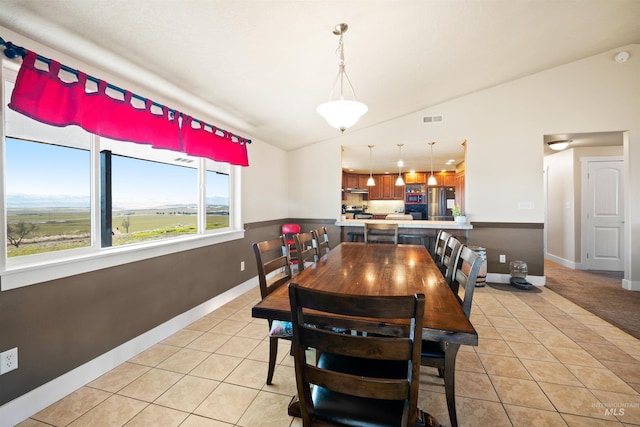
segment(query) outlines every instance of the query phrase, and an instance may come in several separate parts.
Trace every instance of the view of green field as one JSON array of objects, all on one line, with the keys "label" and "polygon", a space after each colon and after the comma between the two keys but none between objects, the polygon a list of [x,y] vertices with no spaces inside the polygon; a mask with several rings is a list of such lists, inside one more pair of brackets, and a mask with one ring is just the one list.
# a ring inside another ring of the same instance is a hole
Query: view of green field
[{"label": "view of green field", "polygon": [[[25,235],[18,247],[7,241],[7,249],[8,257],[12,257],[90,246],[90,213],[88,209],[44,208],[22,209],[8,209],[7,217],[9,225],[15,225],[20,223],[35,224],[36,228]],[[197,216],[194,210],[173,208],[167,209],[127,210],[113,213],[112,224],[113,233],[112,246],[155,240],[188,234],[195,234],[197,230]],[[207,230],[228,227],[229,217],[223,207],[216,207],[207,214]]]}]

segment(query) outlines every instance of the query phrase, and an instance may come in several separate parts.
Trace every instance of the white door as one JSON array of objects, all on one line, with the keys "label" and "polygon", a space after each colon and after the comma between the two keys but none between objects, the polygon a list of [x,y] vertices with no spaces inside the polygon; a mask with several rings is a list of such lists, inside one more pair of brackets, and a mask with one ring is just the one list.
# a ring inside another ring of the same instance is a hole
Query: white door
[{"label": "white door", "polygon": [[587,170],[586,219],[587,244],[586,269],[593,270],[623,271],[623,258],[624,207],[623,198],[623,160],[613,160],[611,161],[589,161]]}]

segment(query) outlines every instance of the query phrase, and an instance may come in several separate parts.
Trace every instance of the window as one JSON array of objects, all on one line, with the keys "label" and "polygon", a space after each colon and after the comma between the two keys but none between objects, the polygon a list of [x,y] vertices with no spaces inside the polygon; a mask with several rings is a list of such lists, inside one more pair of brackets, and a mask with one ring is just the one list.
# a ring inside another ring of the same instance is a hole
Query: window
[{"label": "window", "polygon": [[229,174],[217,171],[206,170],[206,229],[210,230],[229,227]]},{"label": "window", "polygon": [[[0,187],[5,189],[2,199],[5,207],[1,220],[1,232],[6,243],[0,258],[1,290],[108,266],[150,257],[243,237],[239,225],[239,212],[234,203],[235,179],[239,167],[138,144],[100,138],[74,126],[60,128],[40,123],[7,108],[17,70],[15,64],[5,62],[3,68],[2,115],[5,131],[0,159],[4,172],[0,177]],[[37,265],[42,275],[26,274]],[[57,273],[47,274],[43,266],[51,265]],[[123,252],[124,257],[114,257],[113,251]],[[70,262],[76,266],[69,269]]]},{"label": "window", "polygon": [[90,187],[90,152],[86,150],[7,137],[5,147],[6,165],[5,172],[7,241],[7,257],[14,257],[91,246]]}]

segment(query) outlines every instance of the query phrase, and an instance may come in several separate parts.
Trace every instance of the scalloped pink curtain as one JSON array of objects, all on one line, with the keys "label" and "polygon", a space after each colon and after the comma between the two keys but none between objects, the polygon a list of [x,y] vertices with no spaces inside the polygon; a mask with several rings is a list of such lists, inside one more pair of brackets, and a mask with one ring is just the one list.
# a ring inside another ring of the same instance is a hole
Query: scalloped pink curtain
[{"label": "scalloped pink curtain", "polygon": [[[76,125],[94,134],[113,139],[151,145],[155,148],[167,149],[241,166],[248,166],[247,140],[215,128],[209,132],[204,124],[176,111],[172,114],[165,105],[160,115],[151,111],[152,101],[147,98],[144,108],[136,108],[131,104],[132,92],[125,91],[123,100],[112,98],[106,93],[107,82],[99,80],[97,92],[86,92],[87,74],[77,71],[77,81],[68,83],[59,78],[61,64],[51,59],[48,70],[37,69],[35,65],[37,56],[33,51],[28,51],[21,66],[12,95],[9,107],[18,112],[41,122],[58,127]],[[199,127],[193,127],[194,121]],[[180,124],[179,116],[183,116]]]}]

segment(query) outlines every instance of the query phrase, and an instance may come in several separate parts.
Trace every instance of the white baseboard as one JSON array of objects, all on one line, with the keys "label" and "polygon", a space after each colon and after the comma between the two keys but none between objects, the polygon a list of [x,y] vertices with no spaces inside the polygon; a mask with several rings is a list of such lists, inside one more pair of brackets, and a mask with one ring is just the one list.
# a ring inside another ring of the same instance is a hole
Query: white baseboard
[{"label": "white baseboard", "polygon": [[[486,281],[492,283],[509,284],[511,276],[509,274],[493,273],[488,273],[487,276]],[[546,276],[535,276],[527,275],[526,278],[527,281],[535,286],[545,286],[546,282]]]},{"label": "white baseboard", "polygon": [[623,279],[622,282],[622,287],[627,290],[634,291],[640,291],[640,281],[632,281],[627,279]]},{"label": "white baseboard", "polygon": [[575,270],[580,270],[585,269],[582,267],[582,263],[572,261],[562,258],[556,256],[548,253],[545,253],[545,259],[546,259],[561,265]]},{"label": "white baseboard", "polygon": [[1,406],[0,407],[0,427],[12,427],[90,382],[136,355],[166,338],[207,314],[213,311],[258,285],[257,276],[152,329],[96,358]]}]

